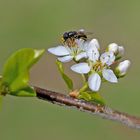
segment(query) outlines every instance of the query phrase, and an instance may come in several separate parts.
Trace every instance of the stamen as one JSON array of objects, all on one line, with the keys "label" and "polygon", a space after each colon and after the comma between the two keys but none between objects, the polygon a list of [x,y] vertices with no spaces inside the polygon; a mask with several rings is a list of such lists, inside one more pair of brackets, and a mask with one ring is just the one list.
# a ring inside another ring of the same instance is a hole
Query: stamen
[{"label": "stamen", "polygon": [[101,71],[104,67],[104,66],[100,61],[96,63],[93,67],[93,68],[96,72]]}]

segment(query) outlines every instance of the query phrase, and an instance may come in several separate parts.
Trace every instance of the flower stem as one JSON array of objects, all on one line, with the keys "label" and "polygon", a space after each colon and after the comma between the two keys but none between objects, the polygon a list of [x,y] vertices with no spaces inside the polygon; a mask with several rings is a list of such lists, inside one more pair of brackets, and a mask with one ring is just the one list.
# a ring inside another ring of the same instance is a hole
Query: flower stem
[{"label": "flower stem", "polygon": [[87,83],[86,77],[83,73],[82,76],[82,78],[85,84],[86,81]]},{"label": "flower stem", "polygon": [[79,91],[79,92],[83,92],[87,90],[88,88],[88,83],[86,81],[83,86]]}]

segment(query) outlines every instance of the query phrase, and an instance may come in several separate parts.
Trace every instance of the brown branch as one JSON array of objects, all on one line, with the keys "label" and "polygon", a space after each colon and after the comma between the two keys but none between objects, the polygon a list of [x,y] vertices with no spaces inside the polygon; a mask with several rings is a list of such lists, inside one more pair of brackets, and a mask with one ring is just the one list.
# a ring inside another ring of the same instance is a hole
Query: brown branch
[{"label": "brown branch", "polygon": [[118,111],[112,109],[106,106],[102,106],[85,101],[73,98],[69,96],[59,93],[37,87],[34,87],[37,93],[37,97],[40,99],[48,101],[54,104],[56,104],[69,107],[74,107],[81,111],[87,112],[93,114],[94,116],[94,114],[103,118],[119,122],[128,126],[129,127],[133,128],[140,129],[140,118],[134,116]]}]

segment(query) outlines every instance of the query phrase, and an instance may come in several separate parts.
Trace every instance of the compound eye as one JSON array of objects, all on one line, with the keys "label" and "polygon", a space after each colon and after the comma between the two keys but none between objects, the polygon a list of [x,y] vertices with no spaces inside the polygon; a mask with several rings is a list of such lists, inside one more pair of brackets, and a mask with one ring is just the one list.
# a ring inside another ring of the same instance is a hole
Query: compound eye
[{"label": "compound eye", "polygon": [[63,35],[64,40],[67,40],[69,37],[69,35],[66,31]]}]

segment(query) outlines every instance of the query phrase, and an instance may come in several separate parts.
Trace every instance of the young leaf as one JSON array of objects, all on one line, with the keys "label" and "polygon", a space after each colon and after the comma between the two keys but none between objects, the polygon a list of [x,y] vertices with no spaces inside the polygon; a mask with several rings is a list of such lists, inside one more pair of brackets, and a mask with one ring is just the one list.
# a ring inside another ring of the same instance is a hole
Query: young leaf
[{"label": "young leaf", "polygon": [[83,99],[90,102],[96,103],[101,105],[105,105],[104,99],[102,98],[100,94],[94,92],[88,91],[84,91],[86,92],[80,92],[80,94],[78,98]]},{"label": "young leaf", "polygon": [[91,101],[91,95],[87,92],[80,92],[79,96],[78,97],[79,99],[83,99],[87,101]]},{"label": "young leaf", "polygon": [[92,91],[91,96],[92,100],[97,103],[101,105],[105,105],[105,102],[101,95],[98,93],[93,93]]},{"label": "young leaf", "polygon": [[24,97],[32,97],[36,96],[36,93],[32,87],[27,86],[27,87],[19,90],[15,92],[11,92],[11,95],[15,96]]},{"label": "young leaf", "polygon": [[2,83],[3,85],[7,85],[9,87],[10,93],[19,92],[20,90],[28,87],[29,77],[29,71],[33,64],[34,64],[38,61],[45,51],[44,49],[38,50],[30,48],[25,48],[20,50],[19,50],[12,55],[7,61],[4,66],[3,73]]},{"label": "young leaf", "polygon": [[67,86],[69,90],[73,90],[73,83],[71,79],[64,73],[64,69],[61,62],[57,60],[56,63],[59,71],[63,79],[67,85]]}]

